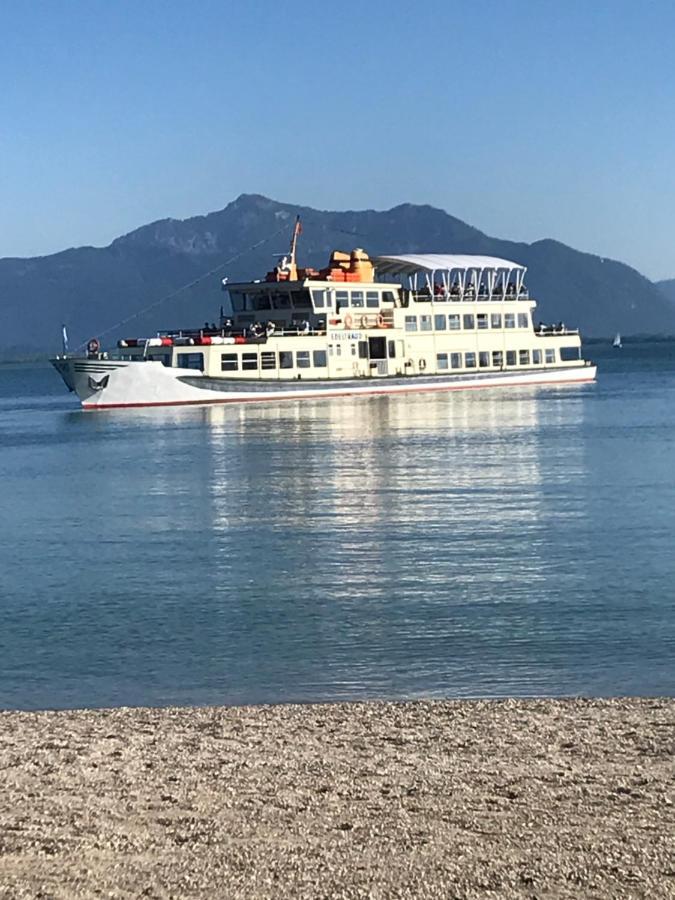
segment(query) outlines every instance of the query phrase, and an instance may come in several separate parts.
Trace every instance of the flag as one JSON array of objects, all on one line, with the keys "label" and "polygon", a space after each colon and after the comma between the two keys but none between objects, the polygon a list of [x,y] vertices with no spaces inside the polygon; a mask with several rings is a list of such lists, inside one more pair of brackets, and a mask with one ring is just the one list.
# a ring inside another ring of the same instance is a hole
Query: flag
[{"label": "flag", "polygon": [[65,354],[68,350],[68,339],[67,330],[65,324],[62,327],[62,337],[63,351]]}]

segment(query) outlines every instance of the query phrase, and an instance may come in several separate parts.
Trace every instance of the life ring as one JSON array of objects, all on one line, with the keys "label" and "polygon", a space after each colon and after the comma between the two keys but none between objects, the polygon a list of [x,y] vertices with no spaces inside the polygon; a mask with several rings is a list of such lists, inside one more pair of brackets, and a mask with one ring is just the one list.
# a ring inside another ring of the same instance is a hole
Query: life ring
[{"label": "life ring", "polygon": [[353,323],[353,319],[351,315],[350,314],[346,314],[343,319],[344,328],[349,329],[352,327]]},{"label": "life ring", "polygon": [[361,328],[366,329],[370,327],[369,321],[369,317],[367,315],[363,315],[360,320],[360,322]]},{"label": "life ring", "polygon": [[426,369],[426,360],[424,359],[420,359],[419,362],[419,367],[422,372]]},{"label": "life ring", "polygon": [[377,318],[377,328],[381,328],[385,327],[385,319],[382,313],[378,313]]},{"label": "life ring", "polygon": [[93,338],[89,340],[87,346],[87,350],[89,355],[96,355],[100,350],[100,343],[97,338]]}]

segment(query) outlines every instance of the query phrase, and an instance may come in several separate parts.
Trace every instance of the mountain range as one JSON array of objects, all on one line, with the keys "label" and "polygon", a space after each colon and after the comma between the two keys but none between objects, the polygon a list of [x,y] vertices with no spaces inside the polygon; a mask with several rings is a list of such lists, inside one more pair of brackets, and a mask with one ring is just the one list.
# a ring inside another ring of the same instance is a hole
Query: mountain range
[{"label": "mountain range", "polygon": [[[504,257],[528,266],[527,285],[539,304],[536,319],[579,326],[586,337],[603,337],[615,334],[675,334],[675,280],[655,284],[626,264],[579,251],[549,238],[528,244],[491,237],[437,208],[425,205],[404,204],[385,211],[324,211],[278,202],[262,196],[243,194],[220,211],[184,220],[165,219],[146,225],[101,248],[79,247],[42,257],[0,259],[0,352],[5,355],[60,349],[61,323],[67,324],[72,347],[96,334],[111,342],[124,335],[147,335],[161,328],[194,327],[217,318],[223,298],[219,283],[226,274],[231,281],[261,278],[287,248],[296,214],[301,216],[303,228],[298,250],[300,265],[324,266],[331,250],[364,247],[371,255],[413,252],[476,253]],[[164,301],[165,296],[198,279],[198,283]]]}]

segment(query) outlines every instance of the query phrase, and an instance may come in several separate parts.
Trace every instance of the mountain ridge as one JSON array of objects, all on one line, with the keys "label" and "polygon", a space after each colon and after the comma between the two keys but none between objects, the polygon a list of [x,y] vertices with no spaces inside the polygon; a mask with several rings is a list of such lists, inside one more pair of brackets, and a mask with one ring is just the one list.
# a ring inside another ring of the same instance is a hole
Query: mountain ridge
[{"label": "mountain ridge", "polygon": [[[296,214],[302,216],[303,232],[298,253],[303,265],[324,266],[332,249],[362,246],[373,256],[387,253],[434,252],[482,254],[512,258],[528,267],[528,284],[539,305],[537,317],[549,322],[563,320],[591,336],[608,336],[619,330],[624,334],[675,333],[675,306],[661,289],[625,263],[585,253],[548,237],[529,244],[492,237],[435,206],[403,203],[386,210],[328,211],[277,201],[259,194],[242,194],[221,209],[184,219],[165,218],[139,226],[103,247],[74,247],[41,257],[10,257],[0,259],[0,352],[27,351],[58,347],[62,321],[68,325],[72,345],[109,330],[111,340],[129,334],[151,333],[162,327],[193,327],[205,319],[212,320],[223,300],[219,277],[182,293],[168,304],[139,315],[135,313],[220,265],[232,281],[261,277],[274,264],[274,255],[285,251]],[[115,322],[135,316],[125,330],[113,329]]]}]

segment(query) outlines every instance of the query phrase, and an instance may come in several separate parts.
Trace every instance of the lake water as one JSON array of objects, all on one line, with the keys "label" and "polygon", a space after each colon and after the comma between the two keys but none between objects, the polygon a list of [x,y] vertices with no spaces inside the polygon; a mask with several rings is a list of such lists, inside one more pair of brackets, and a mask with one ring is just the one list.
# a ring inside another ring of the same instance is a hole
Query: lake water
[{"label": "lake water", "polygon": [[597,385],[561,388],[500,389],[450,394],[329,400],[268,406],[82,413],[53,370],[45,366],[0,366],[0,708],[271,702],[291,700],[529,695],[675,694],[675,343],[588,348],[601,367]]}]

